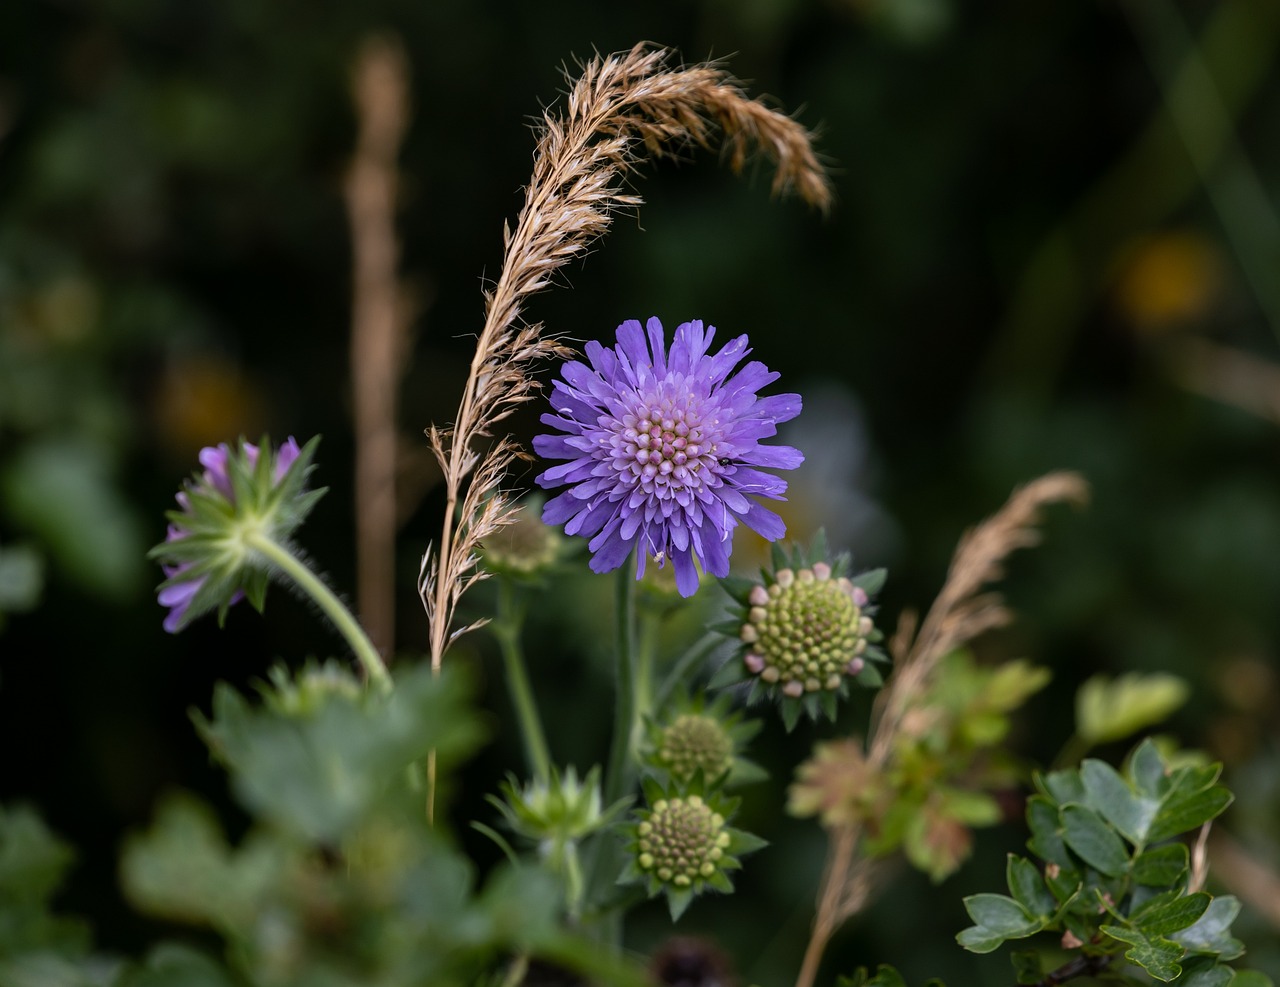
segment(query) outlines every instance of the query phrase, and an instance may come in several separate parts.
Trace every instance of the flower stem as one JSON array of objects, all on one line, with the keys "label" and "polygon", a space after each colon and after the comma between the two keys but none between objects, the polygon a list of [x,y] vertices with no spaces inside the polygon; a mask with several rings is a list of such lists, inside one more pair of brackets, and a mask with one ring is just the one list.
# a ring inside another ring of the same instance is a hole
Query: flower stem
[{"label": "flower stem", "polygon": [[535,779],[546,781],[550,778],[551,762],[548,747],[537,707],[534,700],[521,644],[521,631],[525,611],[517,599],[515,587],[509,579],[501,578],[499,582],[499,594],[496,616],[490,627],[499,644],[504,662],[506,682],[523,737],[526,756]]},{"label": "flower stem", "polygon": [[635,648],[635,634],[636,612],[634,587],[635,579],[632,563],[628,561],[618,571],[615,596],[616,610],[615,646],[617,675],[615,716],[609,763],[605,777],[604,804],[610,804],[629,792],[633,779],[632,746],[637,695]]},{"label": "flower stem", "polygon": [[661,683],[653,700],[653,709],[661,710],[670,699],[675,690],[680,686],[706,657],[725,639],[723,635],[708,633],[678,658]]},{"label": "flower stem", "polygon": [[[634,783],[635,766],[632,751],[636,710],[635,624],[636,618],[634,565],[629,561],[620,568],[615,586],[616,618],[615,642],[617,675],[615,716],[609,761],[604,780],[604,805],[611,805],[630,791]],[[601,832],[593,838],[588,859],[588,888],[597,901],[602,894],[607,894],[619,867],[617,838],[609,832]],[[622,912],[616,909],[603,907],[597,915],[596,933],[600,942],[620,949],[622,938]]]},{"label": "flower stem", "polygon": [[288,577],[315,602],[329,618],[351,647],[369,681],[382,690],[390,691],[391,680],[383,660],[357,621],[348,609],[314,572],[293,554],[265,535],[254,532],[246,535],[247,544]]}]

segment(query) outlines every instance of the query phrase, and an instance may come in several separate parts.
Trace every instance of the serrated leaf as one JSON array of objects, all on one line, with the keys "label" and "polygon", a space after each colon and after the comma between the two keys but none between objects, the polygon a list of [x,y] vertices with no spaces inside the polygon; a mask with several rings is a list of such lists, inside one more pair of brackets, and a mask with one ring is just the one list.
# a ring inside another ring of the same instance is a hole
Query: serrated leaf
[{"label": "serrated leaf", "polygon": [[1156,799],[1139,796],[1121,776],[1110,765],[1095,759],[1086,759],[1081,766],[1080,772],[1086,795],[1086,803],[1099,813],[1134,845],[1145,843],[1149,828],[1159,809],[1159,803]]},{"label": "serrated leaf", "polygon": [[1014,897],[1031,916],[1047,919],[1057,911],[1058,905],[1057,899],[1050,893],[1039,870],[1031,861],[1010,853],[1007,860],[1006,877],[1009,888]]},{"label": "serrated leaf", "polygon": [[1180,961],[1184,951],[1180,945],[1163,938],[1150,939],[1137,930],[1111,925],[1102,925],[1101,932],[1131,947],[1125,951],[1125,958],[1142,967],[1155,979],[1165,982],[1173,981],[1182,971]]},{"label": "serrated leaf", "polygon": [[1095,812],[1084,805],[1068,804],[1061,809],[1063,838],[1069,848],[1085,862],[1107,876],[1118,877],[1125,873],[1130,863],[1129,855],[1116,831]]},{"label": "serrated leaf", "polygon": [[1214,898],[1207,908],[1195,923],[1173,934],[1170,938],[1179,943],[1191,953],[1215,954],[1221,959],[1230,961],[1244,954],[1244,944],[1230,935],[1230,928],[1240,910],[1240,902],[1232,895],[1223,895]]},{"label": "serrated leaf", "polygon": [[1136,883],[1150,887],[1167,887],[1181,882],[1189,872],[1189,855],[1186,846],[1180,843],[1175,843],[1158,846],[1147,850],[1134,859],[1132,875]]}]

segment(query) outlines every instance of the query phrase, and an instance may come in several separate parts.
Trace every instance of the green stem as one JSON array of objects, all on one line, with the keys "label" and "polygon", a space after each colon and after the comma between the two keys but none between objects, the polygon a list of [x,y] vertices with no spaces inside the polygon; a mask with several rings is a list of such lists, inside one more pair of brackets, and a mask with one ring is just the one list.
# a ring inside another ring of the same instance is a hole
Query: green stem
[{"label": "green stem", "polygon": [[670,699],[675,691],[690,674],[725,638],[721,634],[708,633],[680,656],[664,678],[653,700],[653,708],[661,710]]},{"label": "green stem", "polygon": [[246,544],[286,575],[322,609],[349,644],[369,680],[383,691],[390,691],[391,680],[383,660],[351,612],[312,570],[290,552],[265,535],[255,532],[246,535]]},{"label": "green stem", "polygon": [[521,634],[524,612],[516,597],[515,588],[510,579],[500,578],[497,614],[490,627],[498,641],[504,662],[506,682],[523,737],[526,756],[535,779],[545,782],[550,779],[551,763],[549,751],[539,714],[533,695],[521,644]]},{"label": "green stem", "polygon": [[[615,646],[617,675],[615,716],[609,761],[604,781],[604,805],[609,806],[631,791],[635,778],[635,766],[632,751],[636,704],[635,619],[634,564],[629,561],[620,568],[615,586],[616,618]],[[597,834],[592,840],[588,860],[587,888],[596,902],[607,893],[620,866],[617,837],[608,831]],[[598,941],[620,949],[622,938],[622,916],[619,910],[605,908],[595,911],[597,921],[593,923]]]},{"label": "green stem", "polygon": [[635,649],[635,581],[633,565],[628,561],[618,571],[615,596],[617,624],[615,634],[616,666],[617,671],[615,715],[609,762],[605,777],[604,804],[609,805],[629,792],[634,778],[632,748],[637,692]]}]

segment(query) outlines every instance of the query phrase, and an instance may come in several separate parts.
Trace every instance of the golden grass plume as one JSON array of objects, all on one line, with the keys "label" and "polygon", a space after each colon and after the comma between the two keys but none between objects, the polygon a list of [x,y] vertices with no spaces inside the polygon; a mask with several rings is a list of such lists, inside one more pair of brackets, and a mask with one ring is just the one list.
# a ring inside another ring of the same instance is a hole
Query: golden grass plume
[{"label": "golden grass plume", "polygon": [[[1088,484],[1078,473],[1063,471],[1047,474],[1016,490],[1000,511],[960,537],[944,585],[917,632],[915,615],[905,613],[889,646],[894,660],[893,675],[874,703],[870,739],[865,759],[855,745],[842,752],[854,772],[878,772],[886,767],[903,717],[923,693],[931,672],[943,658],[987,630],[1008,623],[1013,616],[998,593],[983,588],[1002,577],[1005,560],[1013,551],[1038,544],[1042,508],[1061,501],[1083,506],[1088,497]],[[877,862],[858,854],[862,826],[856,821],[828,827],[830,845],[818,896],[814,924],[797,981],[797,987],[812,987],[828,940],[838,928],[864,907],[874,893]]]},{"label": "golden grass plume", "polygon": [[812,135],[792,118],[748,97],[720,65],[674,66],[669,51],[640,44],[626,53],[594,58],[582,65],[559,112],[546,111],[539,126],[532,177],[515,225],[504,230],[504,257],[500,276],[485,296],[485,319],[453,427],[430,427],[426,435],[444,474],[447,503],[439,545],[423,557],[418,587],[430,624],[432,666],[438,668],[449,642],[469,628],[451,629],[458,599],[484,575],[476,566],[478,548],[485,538],[512,520],[513,506],[498,492],[509,467],[523,451],[507,436],[496,436],[495,427],[538,391],[531,369],[543,359],[566,356],[569,350],[537,324],[524,322],[525,300],[551,285],[556,271],[582,254],[607,231],[617,211],[637,208],[643,200],[626,190],[624,182],[644,158],[670,156],[689,146],[721,147],[731,168],[740,169],[754,149],[775,165],[774,192],[794,192],[811,205],[826,211],[832,200],[831,185],[812,147]]}]

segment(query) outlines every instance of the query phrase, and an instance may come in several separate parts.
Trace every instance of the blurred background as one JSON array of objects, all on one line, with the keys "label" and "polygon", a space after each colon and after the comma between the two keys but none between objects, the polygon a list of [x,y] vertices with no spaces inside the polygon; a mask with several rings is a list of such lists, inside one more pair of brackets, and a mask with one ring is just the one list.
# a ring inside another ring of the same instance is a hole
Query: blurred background
[{"label": "blurred background", "polygon": [[[288,592],[273,591],[266,618],[237,607],[222,633],[207,619],[175,638],[163,633],[147,548],[164,537],[164,512],[201,446],[244,436],[324,435],[316,481],[331,489],[304,532],[306,550],[335,586],[356,593],[352,363],[353,239],[343,193],[359,131],[351,84],[358,51],[372,34],[396,37],[406,59],[410,106],[397,197],[402,291],[394,645],[420,655],[428,639],[414,579],[442,507],[421,429],[452,419],[482,314],[481,290],[500,265],[503,221],[515,215],[532,160],[531,122],[562,88],[563,65],[650,39],[692,60],[727,57],[733,73],[817,130],[839,199],[827,219],[792,201],[770,202],[767,168],[736,180],[711,154],[646,168],[634,184],[647,201],[531,312],[572,339],[608,338],[624,318],[703,319],[751,343],[807,405],[788,438],[807,452],[786,517],[800,537],[823,525],[860,566],[890,566],[881,621],[932,600],[961,531],[997,508],[1015,485],[1056,467],[1082,470],[1094,488],[1088,511],[1053,513],[1044,545],[1015,559],[1005,588],[1023,619],[978,649],[989,658],[1024,655],[1053,668],[1054,682],[1023,715],[1017,749],[1046,764],[1070,734],[1074,688],[1095,672],[1174,671],[1193,694],[1169,731],[1225,761],[1238,801],[1224,821],[1263,882],[1280,867],[1280,125],[1280,3],[1275,0],[995,0],[671,0],[614,6],[579,0],[312,0],[14,0],[0,5],[0,801],[32,801],[81,854],[62,906],[94,919],[101,948],[136,953],[158,930],[122,904],[114,878],[119,840],[148,821],[158,793],[180,786],[202,792],[243,825],[187,719],[219,678],[249,684],[273,659],[332,654],[338,641]],[[791,982],[805,940],[824,846],[817,827],[779,818],[790,771],[816,735],[769,726],[750,752],[775,775],[748,794],[742,823],[775,843],[751,861],[734,898],[696,903],[682,926],[720,938],[746,976],[762,985]],[[955,984],[1010,982],[1007,958],[974,958],[954,945],[963,894],[997,889],[1006,853],[1025,838],[1018,821],[980,834],[975,858],[939,892],[911,871],[833,945],[839,964],[894,962],[912,981],[936,974]],[[572,635],[536,627],[532,659],[554,716],[556,753],[585,767],[602,756],[609,707],[604,627],[579,626]],[[518,756],[489,640],[474,634],[457,653],[480,668],[494,740],[462,782],[457,815],[488,813],[481,798]],[[1254,965],[1280,978],[1277,917],[1249,907],[1238,923]],[[634,924],[634,946],[647,950],[669,930],[658,905]],[[817,735],[849,732],[865,721],[865,704]],[[533,412],[513,425],[524,439],[538,426]]]}]

